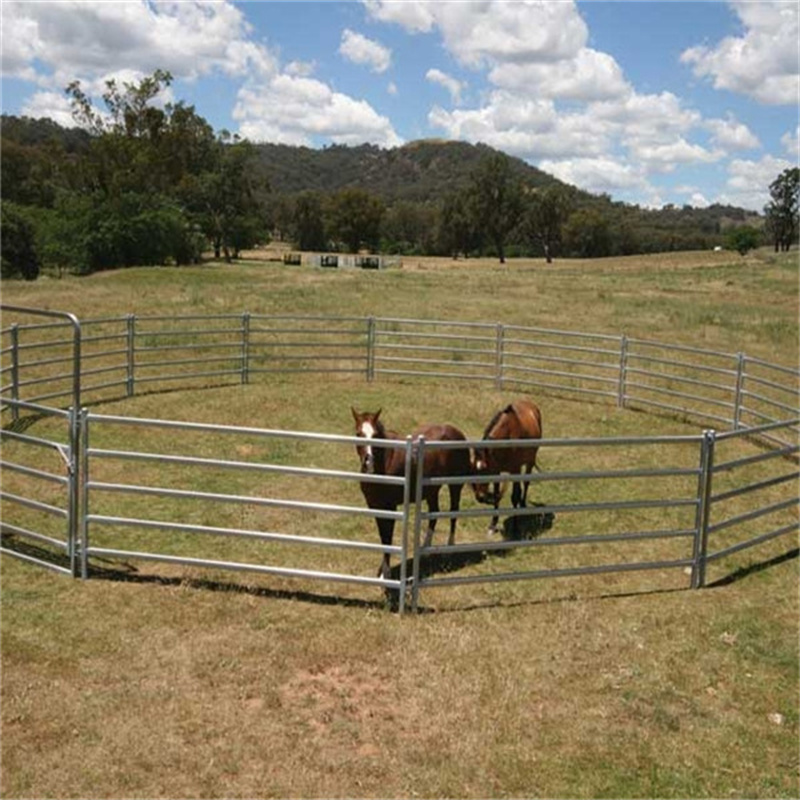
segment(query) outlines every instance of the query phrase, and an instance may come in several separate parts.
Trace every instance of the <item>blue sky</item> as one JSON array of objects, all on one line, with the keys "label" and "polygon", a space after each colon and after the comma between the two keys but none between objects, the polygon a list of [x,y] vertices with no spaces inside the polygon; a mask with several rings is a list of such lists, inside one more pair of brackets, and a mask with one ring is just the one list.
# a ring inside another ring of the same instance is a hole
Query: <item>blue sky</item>
[{"label": "blue sky", "polygon": [[767,199],[767,186],[783,169],[798,164],[799,49],[797,0],[743,2],[704,0],[698,2],[523,0],[366,0],[362,2],[257,2],[138,0],[5,2],[2,6],[2,111],[72,123],[63,87],[77,78],[87,92],[99,98],[106,80],[135,81],[158,68],[168,69],[176,79],[164,100],[186,100],[219,131],[224,128],[253,140],[317,146],[369,142],[390,148],[422,137],[487,143],[585,189],[643,205],[729,203],[760,211]]}]

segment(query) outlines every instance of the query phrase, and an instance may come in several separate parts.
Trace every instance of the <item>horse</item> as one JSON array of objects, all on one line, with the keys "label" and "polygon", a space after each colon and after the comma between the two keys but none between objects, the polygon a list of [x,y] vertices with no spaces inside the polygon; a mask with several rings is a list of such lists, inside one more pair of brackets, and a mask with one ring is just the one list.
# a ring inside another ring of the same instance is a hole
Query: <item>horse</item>
[{"label": "horse", "polygon": [[[531,401],[523,398],[515,401],[495,413],[484,431],[483,440],[507,440],[526,439],[539,440],[542,436],[542,419],[540,409]],[[538,444],[506,448],[476,448],[471,458],[472,472],[476,475],[498,475],[504,472],[514,475],[524,475],[526,467],[529,475],[536,467]],[[471,485],[477,501],[487,504],[493,504],[496,513],[503,493],[499,482],[494,482],[494,491],[490,492],[488,482],[476,482]],[[512,502],[514,508],[526,508],[529,481],[513,481]],[[489,534],[498,532],[498,516],[495,512],[489,530]]]},{"label": "horse", "polygon": [[[405,449],[374,446],[369,442],[374,439],[401,440],[401,435],[385,428],[380,418],[382,408],[375,412],[360,412],[351,407],[357,437],[365,441],[356,446],[363,475],[386,475],[400,477],[405,475]],[[424,453],[423,468],[425,477],[448,477],[470,475],[470,450],[466,448],[429,450]],[[369,508],[381,510],[394,510],[404,502],[404,485],[384,484],[362,481],[360,487]],[[449,423],[419,426],[412,434],[413,439],[424,437],[426,441],[466,441],[465,434]],[[392,545],[395,519],[375,518],[382,545]],[[423,487],[423,497],[431,514],[439,511],[439,493],[441,486]],[[449,484],[450,511],[459,511],[463,484]],[[390,558],[388,553],[384,553],[378,575],[388,580]],[[436,522],[435,518],[430,520],[424,543],[425,547],[429,546],[433,538]],[[451,518],[448,544],[452,545],[455,540],[456,518]],[[417,447],[412,452],[412,485],[414,485],[417,465]]]}]

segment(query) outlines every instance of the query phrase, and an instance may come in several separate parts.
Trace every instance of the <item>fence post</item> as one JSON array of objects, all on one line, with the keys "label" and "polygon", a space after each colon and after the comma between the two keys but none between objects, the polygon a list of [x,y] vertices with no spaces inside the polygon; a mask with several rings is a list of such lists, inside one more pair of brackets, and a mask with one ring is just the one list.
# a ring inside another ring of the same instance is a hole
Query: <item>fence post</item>
[{"label": "fence post", "polygon": [[249,384],[249,361],[250,339],[250,314],[246,311],[242,316],[242,340],[241,373],[241,380],[242,384]]},{"label": "fence post", "polygon": [[127,345],[127,368],[126,385],[127,397],[133,397],[135,390],[135,350],[136,322],[135,314],[129,314],[126,319]]},{"label": "fence post", "polygon": [[82,408],[78,420],[80,451],[77,461],[78,465],[78,479],[76,489],[76,496],[80,497],[76,504],[79,511],[79,527],[78,532],[80,543],[80,577],[84,580],[88,579],[88,557],[89,535],[88,527],[89,501],[89,416],[88,409]]},{"label": "fence post", "polygon": [[422,513],[424,469],[423,470],[425,439],[423,435],[416,440],[416,457],[412,454],[412,462],[416,461],[415,489],[414,498],[415,504],[414,547],[412,577],[412,608],[413,612],[418,612],[419,585]]},{"label": "fence post", "polygon": [[700,466],[700,472],[698,482],[697,506],[693,550],[693,562],[691,576],[691,588],[695,589],[702,588],[705,583],[706,561],[711,501],[711,496],[716,432],[712,429],[704,431],[701,443]]},{"label": "fence post", "polygon": [[618,407],[625,408],[626,396],[627,367],[628,357],[628,350],[629,344],[627,335],[623,334],[620,341],[620,363],[618,387],[617,402]]},{"label": "fence post", "polygon": [[371,315],[367,320],[367,347],[366,370],[366,378],[368,382],[374,381],[375,365],[375,335],[376,331],[375,318]]},{"label": "fence post", "polygon": [[70,406],[68,419],[69,457],[67,461],[68,482],[67,487],[67,550],[70,572],[73,577],[78,577],[78,570],[77,557],[79,549],[78,542],[80,519],[80,488],[81,418],[81,410],[74,406]]},{"label": "fence post", "polygon": [[736,380],[734,402],[733,430],[739,430],[741,426],[742,397],[745,372],[745,354],[740,351],[737,355],[737,365]]},{"label": "fence post", "polygon": [[[15,323],[10,327],[11,347],[11,397],[13,401],[19,401],[19,325]],[[12,420],[16,422],[19,418],[19,408],[16,403],[11,406]]]},{"label": "fence post", "polygon": [[495,383],[497,391],[502,391],[503,387],[503,373],[504,351],[504,327],[501,323],[496,325],[496,362]]},{"label": "fence post", "polygon": [[398,606],[398,611],[401,616],[404,612],[407,587],[408,571],[407,567],[408,553],[408,546],[410,515],[413,450],[412,438],[410,435],[406,437],[403,500],[402,538],[401,542],[400,583]]}]

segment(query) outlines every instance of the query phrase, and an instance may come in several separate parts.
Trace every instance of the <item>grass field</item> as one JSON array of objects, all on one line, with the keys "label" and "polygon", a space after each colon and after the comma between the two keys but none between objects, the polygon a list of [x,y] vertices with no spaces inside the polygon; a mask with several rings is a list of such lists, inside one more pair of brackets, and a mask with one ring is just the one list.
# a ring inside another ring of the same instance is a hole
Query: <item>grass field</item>
[{"label": "grass field", "polygon": [[[12,559],[2,560],[2,797],[798,797],[798,566],[796,538],[784,537],[727,559],[712,570],[708,589],[688,592],[685,573],[613,575],[432,590],[422,598],[428,613],[400,618],[388,612],[377,590],[144,564],[124,581],[117,572],[86,583],[52,575]],[[3,284],[4,303],[71,311],[84,318],[123,314],[320,313],[485,321],[664,339],[796,365],[798,358],[798,273],[795,255],[696,253],[589,262],[459,262],[417,258],[387,272],[317,270],[278,266],[254,252],[243,265],[121,271],[82,278]],[[100,406],[99,412],[350,434],[350,405],[386,408],[387,421],[403,432],[425,420],[449,416],[474,437],[504,394],[404,381],[326,380],[287,378],[248,386],[148,395]],[[687,422],[541,394],[547,437],[697,432]],[[307,460],[307,454],[234,437],[229,445],[231,457]],[[245,507],[226,511],[225,524],[270,525],[260,511]],[[352,452],[311,453],[321,466],[354,467]],[[165,446],[129,428],[107,432],[141,448]],[[574,455],[542,452],[549,469],[570,469]],[[552,557],[538,550],[507,557],[517,565]],[[477,521],[459,525],[458,542],[480,537]],[[241,477],[215,475],[208,482],[238,490]],[[200,435],[190,445],[201,455],[210,444]],[[365,574],[377,568],[377,555],[363,557]],[[41,421],[30,430],[46,432],[52,423]],[[202,521],[207,508],[186,510]]]}]

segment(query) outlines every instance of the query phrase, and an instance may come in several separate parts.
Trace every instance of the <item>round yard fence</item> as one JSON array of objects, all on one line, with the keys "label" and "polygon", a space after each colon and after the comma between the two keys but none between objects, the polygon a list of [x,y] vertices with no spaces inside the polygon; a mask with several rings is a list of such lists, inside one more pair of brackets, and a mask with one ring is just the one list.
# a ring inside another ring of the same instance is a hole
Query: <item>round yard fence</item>
[{"label": "round yard fence", "polygon": [[[673,574],[695,589],[705,584],[708,564],[798,530],[798,369],[747,356],[643,339],[498,324],[380,318],[261,315],[129,316],[79,320],[72,314],[2,305],[2,553],[84,579],[107,565],[143,561],[376,586],[390,591],[400,610],[418,605],[420,591],[458,585],[620,573]],[[472,483],[473,475],[438,479],[413,468],[424,452],[457,445],[424,439],[382,440],[376,444],[402,450],[406,466],[404,477],[366,476],[355,469],[356,436],[102,413],[112,403],[174,390],[230,391],[230,385],[287,385],[293,374],[315,376],[319,404],[345,376],[366,386],[387,379],[400,384],[484,387],[491,391],[647,411],[692,433],[541,439],[540,453],[548,469],[528,476],[502,476],[528,481],[533,502],[528,508],[500,507],[506,535],[491,538],[484,532],[494,509],[468,502],[458,511],[426,509],[422,499],[427,487]],[[394,509],[368,509],[358,488],[363,481],[398,485],[404,500]],[[394,521],[393,544],[380,544],[375,519]],[[376,568],[385,553],[395,566],[388,577],[377,577]],[[455,544],[448,545],[443,531],[454,517],[459,521]],[[439,519],[437,536],[426,546],[425,531]]]}]

